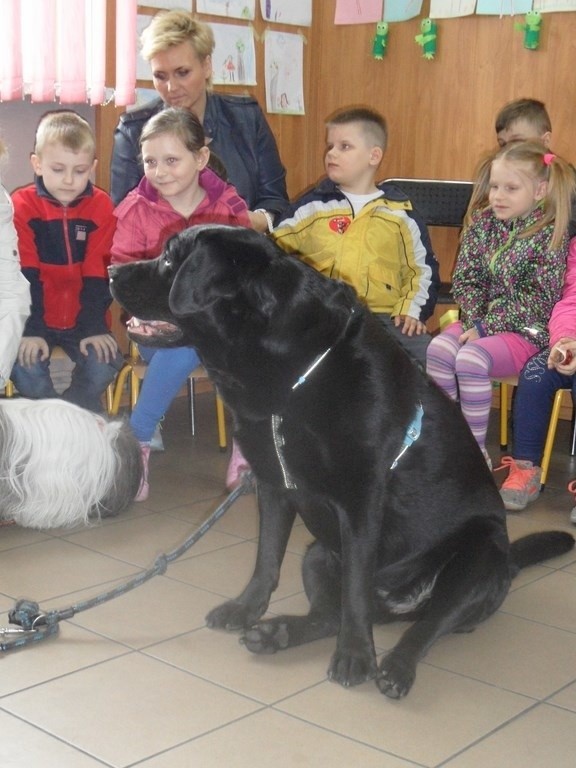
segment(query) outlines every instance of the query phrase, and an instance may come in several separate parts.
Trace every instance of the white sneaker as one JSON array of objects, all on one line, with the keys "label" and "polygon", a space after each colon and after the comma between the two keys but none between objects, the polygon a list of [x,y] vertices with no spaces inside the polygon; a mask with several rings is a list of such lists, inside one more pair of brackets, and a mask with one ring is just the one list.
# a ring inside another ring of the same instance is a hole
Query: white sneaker
[{"label": "white sneaker", "polygon": [[163,452],[165,449],[161,432],[161,425],[159,422],[155,430],[150,442],[150,450],[153,452]]}]

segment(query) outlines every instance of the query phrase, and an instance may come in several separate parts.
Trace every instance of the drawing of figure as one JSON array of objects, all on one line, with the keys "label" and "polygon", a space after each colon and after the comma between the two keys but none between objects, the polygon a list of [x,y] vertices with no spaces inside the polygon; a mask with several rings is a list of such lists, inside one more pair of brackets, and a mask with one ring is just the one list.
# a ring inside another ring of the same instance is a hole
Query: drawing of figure
[{"label": "drawing of figure", "polygon": [[224,64],[224,68],[227,74],[229,82],[235,82],[235,70],[236,68],[233,59],[232,55],[228,55],[225,60]]},{"label": "drawing of figure", "polygon": [[236,42],[237,55],[237,59],[238,79],[240,83],[245,82],[245,72],[244,59],[243,55],[245,50],[245,45],[242,39],[240,37]]}]

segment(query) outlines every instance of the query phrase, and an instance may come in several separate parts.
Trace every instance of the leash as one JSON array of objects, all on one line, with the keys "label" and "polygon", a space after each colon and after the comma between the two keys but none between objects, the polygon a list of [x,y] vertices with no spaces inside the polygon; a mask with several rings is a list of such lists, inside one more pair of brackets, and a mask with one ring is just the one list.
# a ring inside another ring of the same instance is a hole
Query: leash
[{"label": "leash", "polygon": [[239,497],[254,490],[254,478],[251,472],[245,472],[242,476],[240,485],[230,493],[227,497],[205,521],[179,546],[167,554],[160,554],[149,568],[126,582],[104,593],[66,608],[46,612],[42,612],[37,602],[26,599],[18,600],[8,616],[10,624],[17,626],[0,628],[0,651],[6,651],[40,641],[59,632],[59,621],[70,619],[76,614],[102,604],[126,593],[145,583],[155,576],[165,573],[169,564],[186,552],[217,522]]}]

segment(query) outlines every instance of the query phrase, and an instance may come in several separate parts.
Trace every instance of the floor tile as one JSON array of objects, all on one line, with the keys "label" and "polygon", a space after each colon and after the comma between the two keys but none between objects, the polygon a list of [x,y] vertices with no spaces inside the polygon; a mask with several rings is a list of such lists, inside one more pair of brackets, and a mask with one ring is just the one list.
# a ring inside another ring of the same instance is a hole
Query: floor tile
[{"label": "floor tile", "polygon": [[576,637],[568,632],[536,622],[499,612],[480,625],[473,633],[453,635],[442,639],[431,649],[426,658],[427,663],[518,693],[538,699],[545,698],[576,678]]},{"label": "floor tile", "polygon": [[85,754],[59,739],[43,732],[33,725],[24,722],[0,710],[0,764],[5,768],[30,768],[35,765],[44,768],[102,768],[102,762]]},{"label": "floor tile", "polygon": [[148,657],[133,653],[55,680],[35,688],[2,698],[1,707],[49,733],[56,734],[75,747],[114,766],[125,766],[244,716],[259,708],[258,704]]},{"label": "floor tile", "polygon": [[334,644],[334,640],[324,640],[269,655],[252,654],[240,644],[239,633],[229,633],[206,628],[145,649],[146,653],[226,688],[268,704],[275,702],[326,679],[326,672]]},{"label": "floor tile", "polygon": [[281,713],[268,710],[256,714],[249,718],[238,721],[145,763],[141,768],[189,768],[194,765],[209,768],[268,768],[275,766],[282,768],[294,767],[333,768],[340,766],[356,766],[363,768],[417,768],[414,764],[313,725],[303,722]]},{"label": "floor tile", "polygon": [[56,539],[50,539],[27,546],[25,550],[15,549],[4,552],[0,558],[0,589],[3,593],[17,598],[24,597],[40,602],[52,597],[87,587],[91,585],[130,575],[136,571],[135,567],[64,540]]},{"label": "floor tile", "polygon": [[345,689],[333,683],[325,682],[278,704],[276,708],[312,723],[426,766],[434,766],[503,724],[533,704],[533,700],[421,664],[420,664],[415,684],[408,697],[399,701],[391,700],[379,693],[374,683],[370,682],[352,689]]},{"label": "floor tile", "polygon": [[546,705],[540,705],[517,719],[452,760],[445,764],[445,768],[534,768],[574,768],[576,752],[576,714]]}]

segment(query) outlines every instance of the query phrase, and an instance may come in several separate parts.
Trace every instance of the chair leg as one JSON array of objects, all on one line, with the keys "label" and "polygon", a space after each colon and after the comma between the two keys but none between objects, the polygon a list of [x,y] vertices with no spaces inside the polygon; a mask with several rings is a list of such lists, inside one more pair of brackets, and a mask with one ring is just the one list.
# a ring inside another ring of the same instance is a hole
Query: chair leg
[{"label": "chair leg", "polygon": [[572,403],[573,409],[571,423],[571,434],[570,451],[570,455],[572,456],[576,455],[576,403],[574,399],[574,392],[572,395]]},{"label": "chair leg", "polygon": [[557,428],[562,402],[564,390],[560,389],[556,391],[548,429],[542,462],[541,490],[544,489],[550,464]]},{"label": "chair leg", "polygon": [[132,370],[132,365],[125,365],[118,374],[114,387],[114,393],[111,406],[109,410],[110,415],[116,416],[118,413],[121,399],[126,379],[128,375]]},{"label": "chair leg", "polygon": [[189,407],[190,411],[190,417],[191,433],[193,437],[195,434],[195,381],[193,377],[189,377],[188,380]]},{"label": "chair leg", "polygon": [[217,394],[216,399],[217,420],[218,428],[218,437],[220,450],[225,451],[227,447],[227,441],[224,406],[223,402]]},{"label": "chair leg", "polygon": [[500,449],[503,451],[507,450],[508,446],[508,384],[504,382],[501,382],[499,387],[500,393]]},{"label": "chair leg", "polygon": [[113,403],[114,397],[115,392],[114,383],[108,385],[106,392],[106,406],[107,414],[110,415],[112,414]]}]

